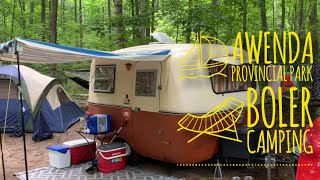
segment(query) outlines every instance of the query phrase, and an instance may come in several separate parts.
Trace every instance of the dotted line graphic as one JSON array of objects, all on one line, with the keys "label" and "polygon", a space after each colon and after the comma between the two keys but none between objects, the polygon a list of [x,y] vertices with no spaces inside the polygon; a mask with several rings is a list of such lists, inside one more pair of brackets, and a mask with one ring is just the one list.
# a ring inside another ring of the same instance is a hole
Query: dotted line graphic
[{"label": "dotted line graphic", "polygon": [[295,166],[308,167],[314,166],[311,164],[244,164],[246,163],[240,164],[235,164],[231,163],[233,164],[177,164],[177,166],[182,167],[208,167],[213,166],[230,167],[248,167],[246,166],[253,167],[263,167],[267,166],[278,167],[291,167]]}]

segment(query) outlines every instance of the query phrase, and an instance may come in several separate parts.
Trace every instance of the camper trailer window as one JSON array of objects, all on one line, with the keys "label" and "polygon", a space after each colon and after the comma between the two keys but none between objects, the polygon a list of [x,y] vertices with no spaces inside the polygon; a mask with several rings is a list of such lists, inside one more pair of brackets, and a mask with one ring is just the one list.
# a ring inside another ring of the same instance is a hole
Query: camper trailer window
[{"label": "camper trailer window", "polygon": [[115,77],[115,66],[113,65],[111,66],[97,66],[95,72],[94,92],[99,92],[114,93]]},{"label": "camper trailer window", "polygon": [[[250,87],[255,86],[253,85],[255,84],[250,81],[245,81],[247,82],[241,81],[235,81],[236,78],[234,77],[232,81],[232,66],[236,66],[234,65],[227,65],[223,72],[222,73],[227,75],[227,77],[218,75],[211,77],[211,81],[213,89],[214,92],[218,94],[225,93],[235,92],[242,91],[246,91],[248,87]],[[219,69],[210,68],[210,72],[214,72],[219,71]],[[223,68],[221,67],[214,67],[217,68]],[[244,66],[246,65],[242,65],[240,66]]]},{"label": "camper trailer window", "polygon": [[136,96],[155,96],[156,94],[156,87],[157,75],[157,71],[155,70],[146,70],[142,71],[137,71],[136,76],[136,85],[135,92]]}]

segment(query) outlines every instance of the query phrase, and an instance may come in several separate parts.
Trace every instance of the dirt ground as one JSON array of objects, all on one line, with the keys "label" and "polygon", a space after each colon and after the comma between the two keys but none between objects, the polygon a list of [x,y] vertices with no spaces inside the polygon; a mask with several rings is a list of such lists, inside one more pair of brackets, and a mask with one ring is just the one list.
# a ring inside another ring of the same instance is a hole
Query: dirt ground
[{"label": "dirt ground", "polygon": [[[36,168],[45,167],[49,166],[48,151],[46,148],[50,146],[55,145],[61,144],[66,141],[78,139],[81,139],[80,135],[74,131],[78,126],[76,124],[65,133],[55,133],[54,138],[39,142],[32,141],[32,134],[28,133],[26,135],[27,158],[28,162],[28,169],[31,170]],[[13,176],[14,173],[24,171],[25,169],[23,149],[23,137],[12,137],[8,134],[6,134],[3,149],[4,153],[5,165],[5,169],[7,180],[18,179]],[[0,169],[1,169],[0,174],[0,179],[3,179],[2,163]]]},{"label": "dirt ground", "polygon": [[[39,142],[34,142],[32,139],[32,134],[27,134],[26,137],[27,149],[28,169],[31,170],[37,168],[49,166],[48,157],[48,152],[46,147],[53,145],[61,144],[66,141],[70,140],[81,139],[81,138],[74,130],[79,126],[76,124],[66,133],[59,133],[55,134],[53,139],[51,139]],[[142,163],[138,167],[146,170],[165,174],[189,180],[206,180],[213,179],[214,175],[214,167],[178,167],[175,165],[143,158]],[[25,166],[24,162],[22,137],[17,138],[6,135],[5,138],[4,149],[5,169],[7,180],[13,180],[18,179],[12,175],[17,172],[25,171]],[[223,167],[225,178],[223,179],[231,179],[231,177],[236,176],[242,177],[249,175],[257,179],[267,179],[266,176],[267,170],[263,167],[256,167],[251,169],[244,167]],[[281,180],[292,179],[291,171],[289,167],[283,167],[273,171],[273,179]],[[0,166],[0,179],[2,179],[2,166]]]},{"label": "dirt ground", "polygon": [[[53,145],[57,145],[70,140],[81,139],[81,136],[74,131],[80,126],[76,124],[65,133],[55,133],[53,139],[51,139],[39,142],[34,142],[32,139],[32,134],[26,133],[26,139],[27,149],[28,169],[31,170],[37,168],[45,167],[49,166],[48,152],[47,147]],[[148,159],[146,158],[142,158],[142,162],[137,167],[148,171],[155,172],[186,179],[187,180],[210,180],[214,179],[214,175],[215,167],[178,167],[175,165]],[[18,172],[25,171],[24,157],[23,154],[23,137],[10,137],[9,134],[5,134],[4,148],[4,152],[6,179],[11,180],[15,180],[17,179],[13,174]],[[242,167],[222,167],[225,176],[224,179],[229,180],[234,176],[238,176],[243,179],[246,176],[251,176],[256,180],[267,180],[267,171],[265,167],[256,167],[252,168]],[[272,179],[277,180],[291,180],[293,179],[291,167],[278,167],[272,170]],[[317,107],[320,107],[320,104],[314,104],[311,109],[313,117],[317,117],[319,113],[314,112],[319,112]],[[277,158],[287,162],[289,157],[286,153]],[[1,160],[0,158],[0,180],[3,179],[3,174]],[[284,109],[284,117],[288,117],[288,112]],[[211,161],[207,161],[211,164],[217,162]],[[298,110],[297,118],[297,120],[300,114]],[[87,138],[92,138],[89,134]],[[232,160],[227,160],[232,164]],[[268,116],[271,113],[267,113]]]}]

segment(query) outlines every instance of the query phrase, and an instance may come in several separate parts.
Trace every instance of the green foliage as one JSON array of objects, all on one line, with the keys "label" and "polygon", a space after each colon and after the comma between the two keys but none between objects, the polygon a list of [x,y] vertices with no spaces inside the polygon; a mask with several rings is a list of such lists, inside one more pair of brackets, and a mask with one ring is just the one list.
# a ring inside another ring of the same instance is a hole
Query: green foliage
[{"label": "green foliage", "polygon": [[[261,0],[246,0],[247,4],[244,8],[242,0],[149,0],[145,1],[139,0],[129,0],[123,1],[123,11],[122,16],[114,16],[115,9],[114,2],[111,0],[110,17],[108,15],[108,0],[60,0],[58,7],[58,44],[74,46],[79,47],[82,43],[82,47],[87,48],[108,51],[116,50],[117,46],[117,37],[120,35],[116,33],[116,28],[120,21],[124,23],[126,33],[122,35],[125,40],[126,47],[145,44],[153,40],[147,34],[142,32],[143,28],[147,31],[153,27],[155,31],[166,32],[176,43],[185,43],[191,34],[198,32],[218,38],[228,45],[233,45],[235,40],[236,34],[245,26],[250,35],[254,34],[256,37],[261,29],[260,4]],[[7,41],[15,37],[20,37],[43,41],[49,41],[50,14],[49,1],[46,1],[45,23],[41,23],[41,18],[42,7],[41,0],[34,0],[34,14],[30,9],[31,0],[16,0],[15,10],[13,0],[0,0],[0,42]],[[310,8],[310,2],[305,0],[303,5],[300,5],[298,1],[285,1],[285,15],[284,30],[289,31],[295,31],[302,29],[301,37],[312,28],[317,25],[309,24]],[[279,26],[282,14],[281,9],[282,4],[280,0],[274,7],[274,1],[270,0],[265,0],[266,4],[266,9],[268,32],[280,31]],[[81,63],[61,64],[58,65],[58,77],[71,92],[78,92],[78,87],[68,81],[64,75],[63,71],[67,70],[82,69],[88,69],[91,62],[79,62]],[[27,65],[43,73],[48,75],[50,71],[50,66],[41,64],[29,64]],[[301,6],[303,7],[303,20],[301,26],[297,19],[301,16],[298,12]],[[82,2],[83,21],[80,24],[80,11],[79,2]],[[243,17],[245,8],[247,12],[247,23],[243,25]],[[75,1],[78,3],[75,8]],[[148,4],[143,4],[143,2],[148,2]],[[135,10],[139,9],[139,13]]]}]

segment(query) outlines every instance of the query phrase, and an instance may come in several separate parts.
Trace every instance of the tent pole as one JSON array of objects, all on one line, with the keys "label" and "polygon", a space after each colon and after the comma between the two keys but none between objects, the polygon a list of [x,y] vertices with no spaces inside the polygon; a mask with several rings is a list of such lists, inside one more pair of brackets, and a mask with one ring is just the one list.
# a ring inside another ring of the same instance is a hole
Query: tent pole
[{"label": "tent pole", "polygon": [[28,180],[28,170],[27,159],[26,148],[25,131],[24,115],[23,108],[22,92],[21,85],[21,81],[20,66],[19,53],[17,49],[17,41],[15,44],[15,53],[17,58],[18,74],[18,84],[19,92],[20,98],[19,96],[20,104],[21,117],[22,123],[22,130],[23,138],[24,154],[25,166],[26,176],[26,180]]},{"label": "tent pole", "polygon": [[4,180],[6,180],[5,167],[4,162],[5,164],[4,160],[4,157],[3,152],[4,154],[3,150],[2,141],[2,135],[0,132],[0,141],[1,155],[2,162],[3,176]]}]

